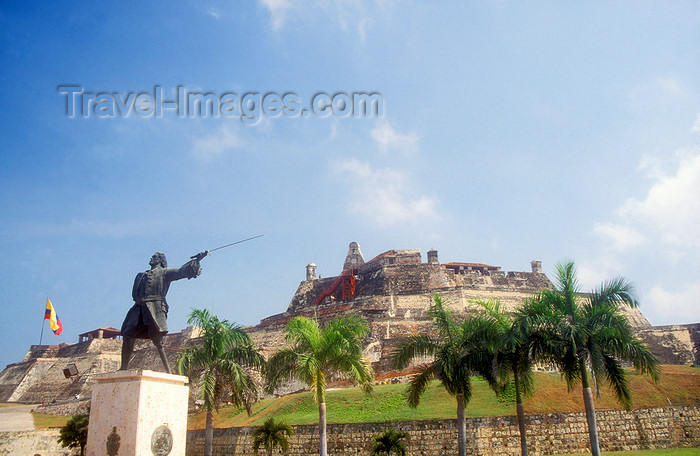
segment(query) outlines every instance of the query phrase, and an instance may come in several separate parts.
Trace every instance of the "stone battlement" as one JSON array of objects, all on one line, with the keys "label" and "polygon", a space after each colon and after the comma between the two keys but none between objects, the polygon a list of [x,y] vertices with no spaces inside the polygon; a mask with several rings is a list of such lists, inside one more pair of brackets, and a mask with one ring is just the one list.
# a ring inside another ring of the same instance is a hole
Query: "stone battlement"
[{"label": "stone battlement", "polygon": [[[429,263],[422,263],[420,251],[416,249],[410,250],[391,250],[383,253],[367,262],[359,264],[354,268],[356,280],[356,292],[354,299],[359,300],[380,296],[427,294],[444,291],[462,290],[466,291],[475,290],[479,296],[486,294],[496,298],[503,292],[513,292],[530,296],[543,289],[552,289],[552,285],[546,275],[540,272],[502,271],[500,267],[474,263],[458,263],[454,262],[442,264],[437,263],[437,251],[433,250],[434,255]],[[313,277],[301,282],[285,314],[293,314],[305,311],[323,291],[332,285],[340,276],[321,278]],[[326,304],[341,300],[341,290],[339,289],[324,300]],[[278,316],[269,317],[276,321]]]},{"label": "stone battlement", "polygon": [[[474,300],[498,299],[508,309],[514,309],[526,299],[545,289],[554,289],[551,281],[542,271],[541,261],[533,260],[530,264],[530,271],[503,271],[501,267],[482,263],[458,262],[439,263],[437,250],[429,250],[425,264],[418,249],[386,251],[365,262],[358,243],[352,242],[340,276],[316,278],[316,263],[309,263],[306,269],[306,279],[300,283],[286,311],[263,319],[258,325],[247,328],[256,344],[267,354],[271,354],[284,344],[284,334],[288,320],[297,316],[315,318],[322,323],[340,315],[356,315],[366,320],[372,330],[365,340],[365,354],[371,360],[377,380],[402,374],[392,371],[389,358],[403,336],[431,330],[431,322],[427,312],[431,305],[433,294],[439,293],[458,316],[464,317],[479,310]],[[624,308],[629,321],[660,358],[664,363],[698,363],[697,346],[700,340],[693,339],[685,327],[680,327],[676,333],[654,331],[639,309]],[[343,288],[343,280],[350,282],[354,290],[351,296]],[[657,341],[662,333],[666,339],[663,344]]]}]

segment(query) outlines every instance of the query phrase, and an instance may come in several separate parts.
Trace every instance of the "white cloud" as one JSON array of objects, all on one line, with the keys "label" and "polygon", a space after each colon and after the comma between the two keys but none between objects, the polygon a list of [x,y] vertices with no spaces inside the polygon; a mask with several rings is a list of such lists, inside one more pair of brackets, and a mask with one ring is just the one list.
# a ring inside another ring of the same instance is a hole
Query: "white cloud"
[{"label": "white cloud", "polygon": [[662,165],[661,161],[657,158],[644,154],[637,168],[638,170],[643,172],[647,178],[654,179],[660,179],[664,177],[664,173],[662,170]]},{"label": "white cloud", "polygon": [[367,35],[367,33],[372,21],[371,18],[366,17],[361,19],[360,20],[357,27],[358,34],[363,43],[364,42],[365,42]]},{"label": "white cloud", "polygon": [[633,228],[628,226],[611,223],[595,223],[593,231],[600,236],[611,241],[613,248],[617,250],[622,251],[638,246],[645,241],[645,237]]},{"label": "white cloud", "polygon": [[225,125],[221,125],[215,132],[193,141],[191,151],[196,158],[203,161],[210,161],[222,156],[227,152],[241,145],[242,142],[238,136],[233,132],[229,126]]},{"label": "white cloud", "polygon": [[700,243],[700,150],[682,150],[677,153],[676,164],[677,168],[671,173],[663,171],[661,160],[644,156],[638,168],[654,181],[652,185],[645,196],[641,198],[627,198],[617,211],[618,220],[614,222],[601,222],[593,224],[593,232],[607,242],[617,252],[629,251],[650,246],[657,249],[659,253],[674,261],[686,255],[697,256]]},{"label": "white cloud", "polygon": [[418,136],[414,131],[406,134],[402,134],[395,130],[388,121],[380,120],[371,132],[372,138],[378,145],[382,152],[386,152],[390,150],[395,150],[404,153],[411,153],[416,151],[418,143]]},{"label": "white cloud", "polygon": [[588,291],[597,288],[604,282],[614,277],[623,276],[622,272],[623,268],[621,264],[612,256],[604,254],[596,257],[594,260],[588,260],[576,264],[580,288],[584,291]]},{"label": "white cloud", "polygon": [[221,16],[221,14],[218,10],[213,7],[209,7],[206,13],[214,18],[218,20]]},{"label": "white cloud", "polygon": [[405,173],[387,168],[374,170],[368,163],[352,159],[336,163],[335,172],[343,174],[352,187],[351,194],[350,210],[381,227],[385,227],[401,223],[419,223],[429,220],[435,221],[440,219],[436,211],[436,200],[426,196],[412,196],[409,177]]},{"label": "white cloud", "polygon": [[656,78],[655,80],[643,83],[636,86],[629,92],[630,100],[637,102],[647,102],[651,100],[657,102],[663,102],[678,98],[686,95],[688,91],[679,80],[671,78]]},{"label": "white cloud", "polygon": [[268,10],[271,16],[271,21],[273,29],[277,31],[283,27],[287,19],[287,12],[294,7],[292,1],[288,0],[259,0],[260,4]]},{"label": "white cloud", "polygon": [[694,323],[700,321],[700,280],[693,283],[682,284],[673,291],[669,291],[659,285],[654,286],[646,295],[644,301],[644,305],[645,309],[649,309],[649,313],[654,313],[665,320],[656,324],[667,324]]},{"label": "white cloud", "polygon": [[332,123],[331,124],[331,130],[329,135],[329,139],[332,140],[336,139],[339,133],[339,126],[337,120],[338,119],[333,119]]},{"label": "white cloud", "polygon": [[366,40],[367,33],[372,21],[371,17],[379,11],[386,10],[394,2],[383,0],[319,0],[313,1],[303,0],[258,0],[260,5],[270,13],[272,29],[276,31],[283,29],[288,22],[295,20],[302,20],[307,22],[318,13],[322,13],[324,21],[331,20],[340,31],[356,33],[362,42]]},{"label": "white cloud", "polygon": [[685,249],[690,248],[695,249],[700,248],[700,183],[700,153],[696,150],[694,154],[685,152],[681,156],[676,175],[658,177],[644,199],[639,200],[634,198],[627,199],[618,212],[632,224],[637,225],[639,230],[657,238],[663,243],[671,247]]},{"label": "white cloud", "polygon": [[695,120],[693,127],[691,128],[691,132],[700,133],[700,114],[698,114]]},{"label": "white cloud", "polygon": [[[678,151],[672,166],[669,158],[643,157],[638,169],[651,179],[651,184],[643,196],[625,200],[618,209],[615,220],[593,224],[593,232],[607,243],[591,253],[591,257],[578,269],[585,288],[589,288],[615,276],[626,276],[639,281],[643,311],[653,324],[665,324],[697,322],[700,318],[700,283],[690,271],[697,270],[696,262],[700,254],[700,177],[700,149]],[[637,277],[629,277],[630,271],[634,271]],[[682,267],[683,271],[677,271],[674,265]]]},{"label": "white cloud", "polygon": [[664,93],[671,96],[678,96],[682,95],[685,91],[681,84],[676,80],[672,78],[659,78],[656,83],[659,89]]}]

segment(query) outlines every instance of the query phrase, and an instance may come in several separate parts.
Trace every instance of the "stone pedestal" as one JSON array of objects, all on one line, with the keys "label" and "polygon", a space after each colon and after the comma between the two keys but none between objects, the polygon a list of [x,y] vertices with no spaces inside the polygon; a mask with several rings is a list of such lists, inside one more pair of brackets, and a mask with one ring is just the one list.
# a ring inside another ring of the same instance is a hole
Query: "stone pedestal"
[{"label": "stone pedestal", "polygon": [[126,370],[96,375],[92,395],[86,456],[185,456],[188,395],[187,377],[145,370]]}]

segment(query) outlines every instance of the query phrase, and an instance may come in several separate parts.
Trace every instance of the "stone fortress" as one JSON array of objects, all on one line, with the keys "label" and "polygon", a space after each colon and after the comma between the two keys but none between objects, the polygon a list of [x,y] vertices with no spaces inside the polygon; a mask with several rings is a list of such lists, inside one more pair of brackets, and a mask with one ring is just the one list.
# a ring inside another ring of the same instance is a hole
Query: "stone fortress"
[{"label": "stone fortress", "polygon": [[[317,276],[317,267],[313,262],[306,265],[306,279],[300,283],[286,311],[263,319],[258,325],[246,328],[256,344],[268,357],[283,345],[287,321],[296,316],[306,316],[324,322],[341,315],[358,315],[370,325],[371,331],[365,340],[365,353],[371,361],[378,382],[407,374],[391,370],[390,355],[402,336],[430,330],[430,320],[427,314],[434,293],[438,293],[446,299],[456,313],[464,317],[478,308],[471,300],[499,299],[509,310],[540,290],[552,288],[552,283],[542,271],[541,261],[532,260],[529,272],[502,271],[500,267],[479,263],[452,262],[440,263],[437,250],[429,250],[424,263],[419,250],[389,250],[366,262],[357,242],[351,242],[340,275],[321,278]],[[117,370],[120,363],[121,342],[118,330],[108,327],[81,334],[79,343],[54,346],[32,346],[22,361],[7,366],[0,374],[0,402],[60,402],[89,398],[95,374]],[[700,324],[652,327],[638,309],[627,309],[627,315],[634,328],[663,364],[700,364]],[[150,340],[137,341],[131,368],[163,370],[157,353]],[[189,341],[198,337],[197,328],[188,327],[180,332],[167,335],[163,341],[171,366]]]}]

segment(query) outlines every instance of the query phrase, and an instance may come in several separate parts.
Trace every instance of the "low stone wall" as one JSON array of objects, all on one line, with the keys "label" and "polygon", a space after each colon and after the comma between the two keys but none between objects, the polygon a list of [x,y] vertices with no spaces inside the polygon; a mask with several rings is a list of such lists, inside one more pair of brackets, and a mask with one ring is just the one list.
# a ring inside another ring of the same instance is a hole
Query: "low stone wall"
[{"label": "low stone wall", "polygon": [[[627,411],[598,411],[597,416],[601,449],[608,451],[685,447],[700,447],[700,407],[672,407]],[[328,453],[332,455],[366,455],[370,453],[372,437],[390,428],[408,432],[411,437],[409,455],[434,456],[457,453],[457,437],[456,420],[431,420],[423,421],[328,425]],[[588,452],[588,432],[584,413],[563,414],[527,415],[527,426],[529,450],[532,456],[551,454]],[[467,420],[467,455],[520,455],[518,426],[514,416],[503,417],[473,418]],[[214,429],[214,455],[253,455],[251,434],[253,427]],[[318,430],[316,425],[294,426],[295,434],[290,440],[289,456],[304,456],[318,453]],[[195,456],[203,453],[204,431],[189,431],[187,441],[187,456]]]},{"label": "low stone wall", "polygon": [[79,454],[79,448],[72,450],[67,448],[63,448],[58,442],[59,430],[54,429],[48,430],[40,430],[21,432],[0,432],[0,455],[21,456],[32,456],[36,455],[45,456],[74,456]]},{"label": "low stone wall", "polygon": [[50,415],[71,416],[79,414],[89,414],[90,400],[76,400],[62,401],[55,403],[51,403],[37,406],[33,411],[44,414]]}]

